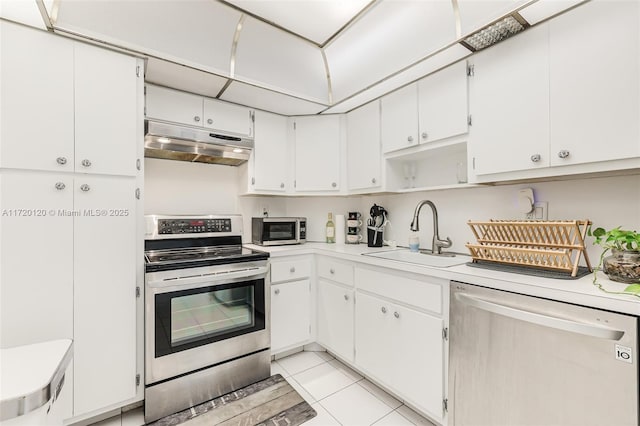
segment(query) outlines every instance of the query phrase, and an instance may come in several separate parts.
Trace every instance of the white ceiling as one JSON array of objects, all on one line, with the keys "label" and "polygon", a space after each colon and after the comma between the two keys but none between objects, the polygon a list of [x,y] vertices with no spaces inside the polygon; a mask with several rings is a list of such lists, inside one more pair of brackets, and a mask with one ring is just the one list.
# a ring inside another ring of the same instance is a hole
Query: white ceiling
[{"label": "white ceiling", "polygon": [[84,38],[148,57],[146,79],[153,83],[287,115],[346,112],[461,59],[473,53],[459,42],[467,35],[516,10],[533,24],[585,0],[118,0],[42,0],[47,9],[43,17],[37,0],[0,0],[0,17],[43,28],[46,21],[56,33]]}]

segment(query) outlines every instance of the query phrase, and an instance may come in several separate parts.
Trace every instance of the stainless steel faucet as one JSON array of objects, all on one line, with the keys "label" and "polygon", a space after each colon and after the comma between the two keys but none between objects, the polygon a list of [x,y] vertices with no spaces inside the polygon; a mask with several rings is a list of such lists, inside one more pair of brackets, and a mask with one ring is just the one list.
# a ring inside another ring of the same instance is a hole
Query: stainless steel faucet
[{"label": "stainless steel faucet", "polygon": [[433,227],[432,254],[442,255],[442,248],[451,248],[452,242],[448,236],[445,240],[440,239],[438,229],[438,219],[437,210],[433,202],[426,200],[422,200],[417,204],[414,214],[412,222],[410,226],[411,231],[419,231],[419,214],[422,206],[426,204],[431,207],[433,218]]}]

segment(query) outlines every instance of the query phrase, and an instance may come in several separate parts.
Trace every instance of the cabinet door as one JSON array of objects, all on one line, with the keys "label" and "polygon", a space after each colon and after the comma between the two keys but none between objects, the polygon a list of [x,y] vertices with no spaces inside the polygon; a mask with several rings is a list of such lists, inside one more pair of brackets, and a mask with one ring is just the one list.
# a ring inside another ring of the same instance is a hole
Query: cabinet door
[{"label": "cabinet door", "polygon": [[542,25],[530,29],[499,44],[479,53],[473,57],[474,75],[470,80],[470,108],[473,119],[469,132],[469,145],[476,174],[480,175],[544,167],[549,165],[548,149],[549,139],[549,84],[548,51],[548,26]]},{"label": "cabinet door", "polygon": [[136,242],[135,179],[85,175],[76,179],[74,191],[75,195],[75,209],[82,213],[74,220],[74,416],[79,415],[132,398],[136,395],[135,377],[136,373]]},{"label": "cabinet door", "polygon": [[392,360],[389,366],[393,371],[392,387],[396,389],[404,398],[438,419],[442,418],[442,404],[444,388],[443,366],[444,362],[442,333],[443,327],[443,320],[406,307],[394,305],[389,316],[393,323],[391,335],[393,342],[389,345],[392,349],[392,355],[387,359]]},{"label": "cabinet door", "polygon": [[138,113],[137,103],[139,94],[137,81],[142,70],[137,70],[137,62],[135,58],[76,42],[75,50],[75,171],[80,172],[136,176],[137,143],[141,141],[142,135],[138,134],[138,122],[143,119]]},{"label": "cabinet door", "polygon": [[246,136],[253,136],[253,112],[251,109],[237,105],[212,99],[204,98],[203,104],[204,116],[204,127],[221,130]]},{"label": "cabinet door", "polygon": [[380,101],[374,101],[347,114],[347,162],[348,186],[351,190],[377,187],[381,187],[381,156],[380,133]]},{"label": "cabinet door", "polygon": [[339,190],[340,174],[340,125],[339,116],[334,115],[330,116],[312,116],[295,118],[295,157],[296,191],[334,191]]},{"label": "cabinet door", "polygon": [[301,344],[308,342],[310,338],[310,279],[274,285],[271,288],[271,349],[272,353]]},{"label": "cabinet door", "polygon": [[256,190],[277,191],[285,191],[287,187],[287,173],[289,161],[287,155],[287,117],[260,111],[255,111],[255,145],[253,153],[253,176],[250,177],[250,182],[251,188]]},{"label": "cabinet door", "polygon": [[[574,164],[636,157],[640,155],[640,118],[639,97],[640,71],[638,57],[640,53],[640,5],[637,1],[621,2],[596,2],[587,3],[570,12],[550,21],[550,56],[551,132],[550,160],[552,165]],[[560,151],[566,151],[567,157],[559,157]]]},{"label": "cabinet door", "polygon": [[203,97],[161,87],[151,85],[147,85],[145,90],[146,96],[146,117],[161,120],[190,125],[195,126],[203,126]]},{"label": "cabinet door", "polygon": [[379,298],[364,294],[358,292],[355,313],[356,355],[355,364],[382,382],[391,384],[393,379],[393,363],[397,361],[397,349],[393,347],[392,326],[391,317],[393,313],[392,304]]},{"label": "cabinet door", "polygon": [[354,292],[345,288],[324,280],[318,280],[318,294],[317,307],[318,311],[317,334],[317,338],[318,342],[347,361],[353,361],[354,343]]},{"label": "cabinet door", "polygon": [[461,61],[423,79],[418,82],[418,102],[420,142],[427,143],[450,137],[467,133],[468,129],[468,107],[467,68],[466,61]]},{"label": "cabinet door", "polygon": [[68,175],[46,174],[7,170],[0,172],[0,232],[2,236],[0,254],[0,344],[3,348],[63,338],[73,338],[73,179]]},{"label": "cabinet door", "polygon": [[381,100],[381,127],[382,149],[384,153],[417,145],[419,143],[418,134],[418,115],[417,84],[412,84],[383,97]]},{"label": "cabinet door", "polygon": [[73,42],[47,33],[20,26],[0,20],[0,90],[2,94],[0,98],[0,167],[62,171],[73,171],[74,163],[74,119]]}]

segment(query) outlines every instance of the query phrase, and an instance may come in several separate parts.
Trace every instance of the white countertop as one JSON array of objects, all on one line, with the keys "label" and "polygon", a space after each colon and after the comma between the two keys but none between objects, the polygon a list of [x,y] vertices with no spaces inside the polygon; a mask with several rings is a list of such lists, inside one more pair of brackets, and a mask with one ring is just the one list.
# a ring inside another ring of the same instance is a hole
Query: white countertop
[{"label": "white countertop", "polygon": [[[640,298],[632,295],[614,295],[605,293],[593,285],[593,273],[578,279],[569,280],[553,279],[482,269],[464,265],[460,265],[444,268],[431,267],[376,257],[364,256],[365,253],[394,250],[390,247],[372,248],[364,244],[332,244],[309,242],[304,244],[272,247],[265,247],[254,245],[247,245],[248,247],[268,252],[274,259],[283,256],[310,254],[319,254],[332,256],[369,265],[377,266],[468,283],[508,291],[591,307],[640,316]],[[598,272],[598,281],[607,289],[613,291],[621,291],[628,285],[609,280],[605,274]]]}]

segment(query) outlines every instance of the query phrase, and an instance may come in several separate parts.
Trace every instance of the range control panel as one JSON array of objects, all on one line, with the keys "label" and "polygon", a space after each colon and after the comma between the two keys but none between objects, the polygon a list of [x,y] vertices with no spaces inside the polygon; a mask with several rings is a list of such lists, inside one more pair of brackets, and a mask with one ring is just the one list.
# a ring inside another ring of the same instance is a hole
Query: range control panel
[{"label": "range control panel", "polygon": [[231,219],[223,219],[219,218],[211,219],[158,219],[158,234],[177,234],[200,233],[232,232]]}]

